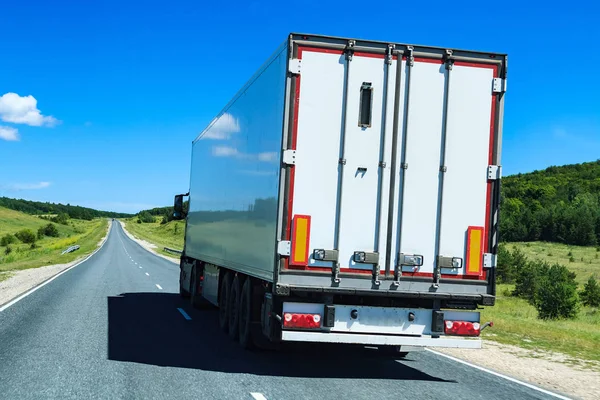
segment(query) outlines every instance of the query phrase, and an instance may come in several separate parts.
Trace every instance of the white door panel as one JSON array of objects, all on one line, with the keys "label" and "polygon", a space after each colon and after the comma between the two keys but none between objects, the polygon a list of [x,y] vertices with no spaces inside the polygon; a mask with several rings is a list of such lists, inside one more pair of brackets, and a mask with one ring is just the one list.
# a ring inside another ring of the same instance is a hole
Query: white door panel
[{"label": "white door panel", "polygon": [[[344,88],[344,75],[345,61],[343,55],[304,51],[302,55],[302,69],[299,106],[293,207],[292,214],[311,215],[310,250],[317,248],[334,249],[334,231],[336,220],[336,211],[339,151],[342,122],[342,95]],[[331,263],[318,262],[310,258],[310,266],[318,266],[331,267]]]},{"label": "white door panel", "polygon": [[[442,135],[445,82],[445,69],[443,64],[416,62],[411,70],[411,82],[407,124],[408,128],[406,144],[406,161],[408,167],[404,175],[404,186],[400,244],[400,253],[411,254],[423,255],[423,264],[417,272],[432,273],[435,265],[435,249],[436,227],[439,181],[440,154]],[[403,270],[413,272],[413,267],[403,267]]]},{"label": "white door panel", "polygon": [[[465,258],[466,244],[466,233],[469,226],[485,227],[487,191],[487,169],[489,161],[491,105],[492,96],[490,88],[494,72],[489,68],[481,68],[455,65],[451,73],[448,104],[447,139],[445,162],[447,169],[444,179],[444,188],[440,242],[440,255]],[[443,274],[464,274],[464,265],[462,269],[442,269]]]}]

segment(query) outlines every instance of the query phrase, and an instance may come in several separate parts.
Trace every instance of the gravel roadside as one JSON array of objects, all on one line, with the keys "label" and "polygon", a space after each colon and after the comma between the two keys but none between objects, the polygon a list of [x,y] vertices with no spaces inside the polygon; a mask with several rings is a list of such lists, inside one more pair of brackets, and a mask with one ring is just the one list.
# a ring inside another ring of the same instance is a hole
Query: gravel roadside
[{"label": "gravel roadside", "polygon": [[524,349],[516,346],[500,344],[492,341],[484,340],[482,349],[477,350],[459,349],[434,349],[437,351],[469,362],[474,364],[550,390],[583,399],[600,399],[600,363],[587,362],[587,366],[577,364],[573,358],[560,353],[553,353]]},{"label": "gravel roadside", "polygon": [[[71,262],[63,264],[58,264],[16,271],[10,271],[12,277],[0,282],[0,306],[4,305],[20,295],[32,289],[65,270],[70,268],[79,263],[90,255],[85,255]],[[108,228],[104,237],[98,244],[96,251],[103,245],[107,238],[112,224],[112,220],[108,220]]]}]

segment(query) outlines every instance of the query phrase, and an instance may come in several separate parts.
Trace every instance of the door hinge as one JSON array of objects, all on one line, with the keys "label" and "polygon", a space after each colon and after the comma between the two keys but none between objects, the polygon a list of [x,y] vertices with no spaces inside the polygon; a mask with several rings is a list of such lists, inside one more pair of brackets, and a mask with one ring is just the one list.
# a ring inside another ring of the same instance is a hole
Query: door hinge
[{"label": "door hinge", "polygon": [[406,45],[407,58],[407,62],[410,67],[413,67],[414,65],[414,46],[412,46],[408,45],[407,47]]},{"label": "door hinge", "polygon": [[302,60],[300,59],[290,59],[288,65],[288,71],[292,74],[300,74],[301,72],[301,64]]},{"label": "door hinge", "polygon": [[280,256],[290,256],[291,252],[291,241],[279,241],[277,245],[277,251]]},{"label": "door hinge", "polygon": [[353,61],[352,60],[354,53],[355,40],[349,40],[346,47],[345,52],[345,56],[346,60],[351,61]]},{"label": "door hinge", "polygon": [[393,50],[395,49],[395,45],[393,44],[388,44],[387,50],[386,52],[386,56],[385,60],[386,64],[390,65],[392,64],[393,56]]},{"label": "door hinge", "polygon": [[495,268],[497,265],[497,255],[489,253],[484,253],[483,258],[483,267],[486,268]]},{"label": "door hinge", "polygon": [[451,58],[453,54],[453,50],[447,49],[445,52],[443,59],[444,59],[446,69],[450,71],[453,69],[454,61],[455,60]]},{"label": "door hinge", "polygon": [[497,180],[501,179],[501,166],[495,165],[489,165],[488,168],[488,180]]},{"label": "door hinge", "polygon": [[502,93],[506,92],[506,87],[507,83],[506,79],[498,78],[493,78],[492,94],[493,93]]},{"label": "door hinge", "polygon": [[282,159],[284,164],[289,165],[295,165],[296,163],[296,150],[284,150]]}]

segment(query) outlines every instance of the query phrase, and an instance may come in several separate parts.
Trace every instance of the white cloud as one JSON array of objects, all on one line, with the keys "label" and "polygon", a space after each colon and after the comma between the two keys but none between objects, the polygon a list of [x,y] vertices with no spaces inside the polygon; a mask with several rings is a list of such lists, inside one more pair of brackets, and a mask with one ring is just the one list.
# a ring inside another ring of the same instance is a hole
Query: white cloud
[{"label": "white cloud", "polygon": [[40,182],[36,183],[20,183],[4,185],[3,188],[4,188],[11,191],[34,190],[47,188],[52,184],[49,182]]},{"label": "white cloud", "polygon": [[274,152],[265,152],[256,154],[246,153],[241,152],[236,148],[228,146],[214,146],[212,149],[212,155],[219,157],[232,157],[240,159],[252,160],[256,160],[262,162],[276,162],[278,158],[278,153]]},{"label": "white cloud", "polygon": [[2,139],[8,141],[18,141],[19,139],[18,130],[14,128],[6,126],[0,126],[0,139]]},{"label": "white cloud", "polygon": [[232,134],[240,132],[240,126],[238,120],[229,113],[223,113],[219,118],[214,120],[204,132],[200,139],[205,139],[222,140],[229,139]]},{"label": "white cloud", "polygon": [[259,161],[268,162],[273,162],[277,160],[278,154],[275,152],[264,152],[258,154],[258,159]]},{"label": "white cloud", "polygon": [[19,96],[18,94],[9,92],[0,97],[0,118],[3,121],[18,124],[24,124],[32,126],[54,126],[61,122],[52,116],[43,116],[37,106],[37,101],[32,95],[24,96]]},{"label": "white cloud", "polygon": [[212,153],[214,156],[221,157],[241,157],[244,155],[241,153],[235,148],[227,146],[216,146],[212,148]]}]

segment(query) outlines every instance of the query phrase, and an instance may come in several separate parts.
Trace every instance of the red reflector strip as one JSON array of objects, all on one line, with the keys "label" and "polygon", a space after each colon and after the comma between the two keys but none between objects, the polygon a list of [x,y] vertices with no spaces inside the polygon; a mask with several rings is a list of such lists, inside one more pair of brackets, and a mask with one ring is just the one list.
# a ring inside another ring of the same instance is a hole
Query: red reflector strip
[{"label": "red reflector strip", "polygon": [[469,226],[467,232],[467,240],[466,259],[465,274],[470,275],[481,276],[482,272],[484,235],[484,227]]},{"label": "red reflector strip", "polygon": [[467,336],[480,336],[480,325],[478,322],[458,321],[444,321],[444,330],[446,335]]},{"label": "red reflector strip", "polygon": [[284,313],[283,324],[284,328],[292,328],[313,329],[317,329],[321,327],[321,318],[320,314],[313,314],[291,313]]},{"label": "red reflector strip", "polygon": [[309,256],[310,228],[311,222],[311,217],[307,215],[296,215],[293,219],[292,226],[293,232],[292,236],[290,264],[293,265],[304,266],[308,266]]}]

